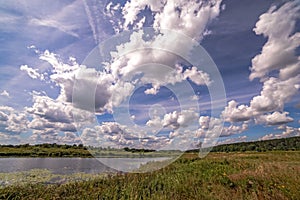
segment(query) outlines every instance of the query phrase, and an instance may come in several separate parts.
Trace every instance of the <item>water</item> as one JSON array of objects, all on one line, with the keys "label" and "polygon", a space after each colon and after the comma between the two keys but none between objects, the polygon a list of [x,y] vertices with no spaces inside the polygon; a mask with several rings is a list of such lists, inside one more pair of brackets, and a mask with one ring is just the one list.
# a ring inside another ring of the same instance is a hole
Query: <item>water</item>
[{"label": "water", "polygon": [[34,169],[46,169],[56,174],[68,174],[80,172],[89,173],[97,173],[109,171],[111,170],[96,159],[92,158],[0,158],[0,172],[6,173],[11,172],[28,171]]},{"label": "water", "polygon": [[[166,157],[160,157],[158,158],[96,158],[34,158],[0,158],[0,173],[19,172],[24,171],[28,171],[34,169],[46,169],[56,174],[69,174],[81,172],[82,173],[95,173],[112,172],[117,170],[122,171],[129,172],[139,168],[141,165],[151,161],[160,161],[170,159]],[[108,166],[113,168],[106,167]]]},{"label": "water", "polygon": [[[170,160],[171,162],[171,158],[167,157],[159,157],[155,158],[96,158],[102,163],[116,170],[126,172],[131,172],[140,168],[140,166],[145,164],[149,162],[156,161],[161,161]],[[152,171],[153,170],[153,166],[151,169],[151,167],[147,169],[150,171]]]}]

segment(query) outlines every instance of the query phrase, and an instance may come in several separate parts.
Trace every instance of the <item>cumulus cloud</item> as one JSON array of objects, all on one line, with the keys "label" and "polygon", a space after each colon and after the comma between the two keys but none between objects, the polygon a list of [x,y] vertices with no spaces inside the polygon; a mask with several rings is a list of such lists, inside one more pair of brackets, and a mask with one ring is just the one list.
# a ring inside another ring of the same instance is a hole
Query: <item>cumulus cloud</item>
[{"label": "cumulus cloud", "polygon": [[38,71],[38,69],[34,69],[30,67],[29,67],[26,65],[21,65],[20,68],[21,71],[25,71],[28,75],[29,76],[33,79],[37,79],[44,80],[44,77],[42,73],[41,75]]},{"label": "cumulus cloud", "polygon": [[128,28],[129,25],[133,25],[137,20],[138,18],[138,14],[146,8],[146,6],[150,7],[150,9],[154,12],[156,12],[160,10],[163,6],[165,2],[166,1],[154,1],[148,0],[144,1],[133,0],[126,2],[125,6],[122,8],[122,12],[124,20],[124,25],[123,23],[124,28]]},{"label": "cumulus cloud", "polygon": [[3,133],[7,133],[9,135],[19,135],[22,133],[27,131],[27,126],[29,121],[28,121],[27,117],[26,112],[19,112],[14,109],[15,108],[4,106],[0,106],[0,131],[3,131]]},{"label": "cumulus cloud", "polygon": [[[265,80],[260,95],[254,96],[250,102],[250,106],[242,104],[240,106],[235,100],[229,101],[222,114],[223,119],[228,122],[236,122],[247,121],[253,119],[257,120],[257,122],[262,123],[269,125],[275,125],[280,124],[280,121],[283,123],[287,123],[292,121],[291,118],[286,117],[284,111],[284,105],[291,100],[293,96],[297,95],[299,91],[300,75],[296,76],[286,80],[280,80],[279,78],[271,77]],[[279,115],[281,120],[272,122],[271,119],[279,117]],[[273,114],[268,114],[269,112],[273,112]],[[280,112],[284,112],[281,115]]]},{"label": "cumulus cloud", "polygon": [[[179,56],[183,51],[188,52],[190,51],[193,45],[187,38],[179,40],[175,39],[178,35],[174,33],[155,34],[151,39],[145,40],[144,38],[146,33],[142,30],[131,33],[129,41],[121,44],[116,47],[116,51],[111,52],[112,60],[106,64],[106,68],[111,74],[113,78],[123,82],[138,81],[142,84],[152,84],[152,88],[145,91],[145,93],[154,95],[158,93],[161,86],[172,84],[180,83],[188,79],[198,85],[209,85],[211,82],[210,75],[194,66],[186,69],[179,63],[183,61]],[[135,80],[137,76],[141,77],[137,80]],[[175,37],[174,41],[171,37]],[[168,46],[168,50],[164,49]]]},{"label": "cumulus cloud", "polygon": [[225,137],[230,136],[235,134],[239,134],[247,130],[248,130],[248,124],[246,123],[237,123],[233,124],[232,122],[229,126],[224,126],[223,124],[223,120],[219,118],[212,117],[206,116],[201,116],[199,119],[199,128],[196,133],[197,137],[200,138],[212,138],[212,139],[220,137]]},{"label": "cumulus cloud", "polygon": [[65,63],[60,60],[57,55],[46,50],[40,55],[40,59],[46,61],[51,64],[52,68],[52,72],[49,77],[50,80],[57,85],[60,89],[60,93],[57,99],[69,103],[73,102],[74,105],[79,108],[91,111],[95,111],[101,113],[105,110],[112,110],[112,107],[117,105],[127,96],[131,93],[133,86],[129,83],[119,81],[114,79],[114,77],[109,73],[98,71],[96,69],[87,67],[82,65],[79,65],[74,58],[70,58],[69,63]]},{"label": "cumulus cloud", "polygon": [[161,11],[156,14],[154,18],[155,18],[154,23],[154,27],[158,29],[169,29],[173,30],[178,31],[191,37],[196,39],[200,39],[205,31],[207,24],[218,16],[221,10],[221,1],[189,1],[175,0],[173,1],[167,1]]},{"label": "cumulus cloud", "polygon": [[150,95],[148,94],[156,95],[158,92],[160,87],[155,85],[153,87],[144,91],[144,93]]},{"label": "cumulus cloud", "polygon": [[[206,138],[205,142],[204,143],[205,146],[212,146],[209,144],[217,142],[214,140],[217,139],[220,135],[223,128],[223,124],[221,120],[218,118],[211,117],[207,116],[201,116],[199,119],[199,127],[196,131],[196,137],[199,138]],[[207,139],[207,138],[211,138],[212,139]]]},{"label": "cumulus cloud", "polygon": [[[158,32],[156,36],[147,40],[143,32],[136,32],[131,35],[129,42],[118,45],[115,52],[111,52],[112,58],[105,70],[99,71],[78,64],[73,57],[65,63],[59,56],[47,50],[43,52],[37,51],[40,59],[49,63],[52,67],[45,73],[25,65],[20,66],[20,70],[26,72],[31,79],[38,79],[56,86],[59,90],[59,94],[55,97],[50,97],[45,94],[32,93],[33,105],[26,108],[26,113],[18,113],[6,110],[0,110],[0,122],[6,130],[13,132],[22,132],[29,128],[34,133],[30,139],[37,142],[47,141],[54,142],[58,141],[77,142],[76,131],[73,117],[74,111],[78,113],[75,118],[83,124],[94,120],[91,114],[94,110],[98,113],[110,112],[134,91],[134,79],[136,75],[142,75],[139,81],[143,84],[151,84],[153,88],[145,91],[146,94],[157,94],[161,86],[168,84],[174,84],[189,79],[197,85],[205,85],[211,82],[209,75],[195,67],[185,69],[178,64],[179,58],[171,52],[157,49],[162,46],[169,47],[175,52],[188,52],[194,45],[170,35],[166,36],[161,29],[172,29],[193,38],[200,39],[206,30],[207,24],[219,15],[221,0],[204,2],[182,1],[137,1],[133,0],[126,3],[124,7],[111,4],[107,6],[108,11],[116,11],[122,8],[123,20],[120,29],[141,28],[147,20],[147,16],[139,16],[142,10],[149,8],[153,13],[154,18],[153,25]],[[42,18],[39,13],[27,19],[31,26],[40,26],[49,27],[56,31],[61,31],[75,37],[81,36],[77,25],[82,24],[80,14],[74,16],[75,21],[69,22],[70,12],[80,9],[81,1],[74,1],[63,8],[54,15],[48,15]],[[102,133],[103,137],[99,137],[103,140],[122,145],[130,145],[138,137],[131,133],[127,127],[111,123],[101,125],[94,130],[96,134]],[[193,111],[185,110],[179,113],[175,111],[164,116],[160,124],[164,127],[175,129],[188,126],[193,122],[197,121],[198,115]],[[84,1],[84,3],[96,43],[100,41],[99,35],[101,27],[97,25],[102,17],[94,14],[100,10],[96,8],[100,3]],[[160,145],[171,140],[167,137],[148,136],[139,137],[140,143]],[[144,50],[129,52],[132,50],[142,49]],[[158,64],[161,70],[157,70]],[[25,126],[17,126],[18,123]]]},{"label": "cumulus cloud", "polygon": [[258,55],[253,58],[252,61],[251,73],[249,78],[252,80],[255,78],[263,78],[268,75],[271,71],[275,70],[279,70],[279,75],[281,79],[287,79],[295,76],[300,73],[300,66],[299,57],[295,53],[296,48],[300,46],[300,37],[299,32],[293,33],[296,23],[299,18],[300,4],[296,1],[292,1],[286,3],[278,9],[274,6],[270,8],[268,12],[261,15],[254,29],[255,33],[259,35],[262,34],[266,37],[268,37],[267,43],[263,46],[261,54]]},{"label": "cumulus cloud", "polygon": [[147,126],[152,127],[161,127],[168,128],[174,130],[181,128],[185,128],[191,125],[195,122],[196,122],[198,118],[198,114],[195,111],[191,110],[184,110],[180,112],[176,111],[174,111],[170,113],[165,114],[162,119],[160,117],[156,116],[152,117],[154,118],[150,120],[146,123]]},{"label": "cumulus cloud", "polygon": [[[151,10],[154,16],[154,20],[153,25],[156,30],[161,33],[150,39],[145,39],[144,31],[138,31],[131,34],[129,42],[126,42],[116,47],[116,52],[111,52],[112,60],[107,67],[114,78],[121,78],[123,82],[130,80],[138,74],[143,74],[141,80],[143,84],[152,84],[153,87],[145,91],[145,93],[154,95],[158,93],[161,85],[172,84],[183,81],[189,78],[193,82],[198,85],[209,85],[211,81],[208,74],[194,67],[184,70],[178,64],[179,58],[171,52],[189,52],[193,44],[183,39],[178,39],[179,35],[167,33],[164,29],[176,31],[194,38],[200,39],[208,23],[219,15],[220,9],[221,1],[193,2],[195,1],[159,1],[155,2],[151,1],[140,1],[132,0],[127,2],[122,8],[117,5],[107,4],[107,10],[114,11],[120,8],[124,19],[121,29],[128,29],[132,26],[142,27],[146,16],[138,17],[146,7]],[[168,47],[168,51],[164,51],[164,47]],[[168,23],[173,27],[166,27]],[[170,16],[178,16],[173,18]]]},{"label": "cumulus cloud", "polygon": [[[37,142],[46,141],[50,142],[63,141],[70,142],[73,137],[74,142],[78,142],[78,137],[71,136],[77,131],[75,127],[80,128],[95,121],[94,111],[101,113],[106,110],[111,111],[113,107],[119,105],[122,100],[132,92],[133,87],[131,83],[115,80],[111,74],[105,72],[97,71],[95,69],[84,66],[80,66],[72,56],[67,63],[63,62],[57,55],[46,50],[43,52],[35,51],[41,54],[39,58],[47,62],[51,65],[51,72],[47,74],[47,80],[56,85],[60,91],[56,98],[51,98],[44,94],[36,92],[32,92],[33,105],[26,108],[27,113],[32,117],[28,126],[33,132],[31,139]],[[43,77],[36,70],[24,65],[19,69],[26,71],[32,79]],[[1,114],[1,118],[5,119],[5,116]],[[62,139],[61,134],[66,134]]]},{"label": "cumulus cloud", "polygon": [[206,25],[218,16],[221,10],[221,1],[191,1],[175,0],[169,1],[165,0],[161,1],[151,1],[149,0],[145,1],[131,0],[126,3],[122,10],[124,21],[123,28],[127,29],[137,23],[140,23],[138,16],[146,7],[150,9],[154,14],[154,18],[153,25],[157,30],[166,29],[174,30],[187,35],[193,38],[200,39],[206,30]]},{"label": "cumulus cloud", "polygon": [[[51,73],[47,74],[42,74],[36,69],[23,65],[19,68],[28,74],[32,79],[48,80],[60,89],[58,96],[54,98],[40,95],[33,95],[33,105],[26,110],[31,116],[30,122],[26,121],[26,115],[0,110],[0,125],[10,121],[4,128],[14,132],[21,132],[28,127],[34,131],[31,139],[38,141],[57,140],[69,142],[78,140],[72,114],[77,109],[78,117],[82,123],[93,119],[88,111],[95,111],[99,113],[110,112],[133,92],[135,83],[149,84],[153,87],[146,90],[145,94],[156,95],[162,85],[179,83],[188,79],[197,85],[208,85],[212,83],[209,74],[194,67],[180,66],[181,60],[171,52],[189,52],[193,45],[184,40],[178,40],[178,35],[169,35],[161,29],[170,29],[200,41],[204,35],[208,34],[207,25],[218,16],[221,10],[221,0],[213,1],[184,1],[180,0],[144,1],[130,0],[124,6],[109,4],[107,8],[113,16],[120,8],[123,20],[117,22],[118,29],[124,29],[141,28],[148,20],[143,11],[147,9],[153,12],[153,25],[157,32],[155,37],[146,39],[143,31],[134,32],[130,36],[129,41],[119,45],[114,52],[110,52],[112,58],[107,64],[104,71],[100,71],[80,65],[72,57],[66,64],[56,54],[46,51],[40,54],[40,59],[51,64]],[[105,144],[109,146],[124,146],[149,144],[160,145],[175,142],[171,139],[182,137],[182,133],[177,129],[188,127],[199,119],[199,128],[193,134],[185,130],[184,134],[200,137],[214,138],[220,136],[228,136],[241,133],[248,129],[248,121],[254,119],[258,123],[269,125],[283,125],[293,120],[284,109],[284,105],[299,91],[299,58],[295,54],[295,49],[300,45],[299,33],[293,33],[299,10],[299,5],[294,2],[288,2],[278,9],[273,7],[266,13],[261,16],[254,30],[257,35],[261,34],[269,39],[264,46],[261,53],[253,58],[250,79],[260,78],[263,85],[261,92],[250,101],[248,105],[240,105],[234,100],[230,101],[219,118],[214,118],[203,116],[199,118],[198,114],[191,110],[175,111],[165,114],[162,118],[155,116],[146,123],[147,127],[163,128],[171,130],[168,137],[149,136],[141,135],[125,126],[114,122],[107,123],[91,128],[85,128],[82,135],[88,144]],[[61,16],[45,19],[35,18],[31,20],[32,24],[52,27],[77,37],[76,25],[64,23],[64,15],[60,12]],[[100,16],[89,16],[89,20],[96,41],[100,42],[99,33],[101,28],[97,25]],[[97,10],[97,3],[85,1],[86,11]],[[293,128],[286,128],[285,135],[289,135]],[[25,124],[24,128],[15,126],[17,122]],[[231,124],[223,127],[222,119]],[[168,47],[171,51],[164,51],[164,47]],[[83,114],[83,110],[87,111],[87,115]],[[282,20],[283,15],[288,20]],[[280,73],[274,75],[274,71]],[[59,135],[63,132],[64,136]]]},{"label": "cumulus cloud", "polygon": [[220,136],[222,137],[231,136],[231,135],[243,133],[244,131],[248,130],[248,125],[247,123],[243,123],[240,125],[235,125],[231,124],[231,125],[227,127],[228,126],[223,127],[222,131]]},{"label": "cumulus cloud", "polygon": [[274,112],[270,114],[262,115],[259,116],[255,119],[257,123],[260,123],[268,125],[279,125],[288,123],[293,121],[293,118],[286,116],[290,113],[286,112],[281,113],[277,111]]},{"label": "cumulus cloud", "polygon": [[43,96],[35,93],[33,95],[33,104],[31,107],[27,107],[26,110],[28,113],[32,115],[32,119],[29,125],[30,128],[40,130],[44,127],[45,128],[52,128],[55,130],[60,131],[58,130],[65,131],[74,132],[76,131],[74,123],[74,114],[76,114],[76,119],[79,126],[81,122],[82,123],[89,123],[93,122],[94,118],[93,113],[84,110],[78,109],[71,104],[72,103],[62,101],[58,99],[53,99],[47,96]]},{"label": "cumulus cloud", "polygon": [[143,132],[120,124],[116,122],[105,122],[100,125],[95,126],[92,128],[85,128],[82,132],[81,138],[84,144],[87,144],[97,146],[102,146],[106,147],[108,146],[118,148],[130,147],[141,148],[147,148],[158,149],[162,148],[167,145],[170,140],[167,136],[153,136],[155,135],[150,136]]},{"label": "cumulus cloud", "polygon": [[202,71],[200,71],[195,67],[190,68],[192,69],[186,69],[183,74],[184,78],[188,78],[193,82],[198,85],[210,85],[211,83],[211,82],[210,78],[208,74]]},{"label": "cumulus cloud", "polygon": [[[300,57],[296,55],[296,48],[298,48],[300,44],[300,34],[294,30],[299,16],[300,6],[296,1],[292,1],[286,3],[279,8],[271,7],[269,11],[261,15],[253,31],[258,35],[262,35],[268,38],[262,49],[262,52],[254,57],[252,61],[251,73],[249,77],[252,80],[259,77],[263,85],[260,94],[256,96],[254,96],[248,105],[239,105],[234,101],[230,101],[222,114],[225,120],[229,122],[248,121],[254,119],[258,123],[268,125],[279,125],[288,123],[293,121],[292,117],[287,117],[288,113],[283,111],[285,104],[291,100],[294,96],[298,94],[300,86]],[[268,135],[267,137],[274,137],[274,135]]]},{"label": "cumulus cloud", "polygon": [[281,138],[290,137],[300,136],[300,128],[292,127],[288,126],[284,126],[283,129],[284,129],[282,133],[271,133],[264,136],[258,139],[260,140],[264,140],[277,139]]},{"label": "cumulus cloud", "polygon": [[63,132],[59,134],[57,133],[59,132],[52,130],[54,129],[46,129],[42,130],[34,130],[32,135],[29,137],[28,142],[28,143],[32,144],[39,143],[48,143],[67,144],[81,144],[82,142],[79,136],[72,132]]},{"label": "cumulus cloud", "polygon": [[226,106],[223,112],[222,111],[222,116],[226,122],[233,122],[246,121],[250,120],[253,115],[253,112],[251,108],[245,105],[239,105],[238,107],[238,103],[235,101],[233,100],[229,102],[227,108]]},{"label": "cumulus cloud", "polygon": [[283,110],[285,103],[286,103],[295,95],[299,92],[300,76],[300,74],[296,76],[291,78],[283,81],[277,78],[273,77],[268,78],[264,83],[260,95],[256,96],[251,100],[250,105],[254,112],[258,113],[265,112],[269,112],[279,110]]},{"label": "cumulus cloud", "polygon": [[22,141],[20,137],[17,135],[9,135],[6,133],[4,133],[0,132],[0,144],[18,144]]},{"label": "cumulus cloud", "polygon": [[34,95],[33,98],[34,103],[32,107],[27,108],[27,112],[39,116],[44,119],[45,119],[50,122],[70,123],[72,118],[72,107],[62,102],[57,101],[50,98],[46,96],[42,96]]}]

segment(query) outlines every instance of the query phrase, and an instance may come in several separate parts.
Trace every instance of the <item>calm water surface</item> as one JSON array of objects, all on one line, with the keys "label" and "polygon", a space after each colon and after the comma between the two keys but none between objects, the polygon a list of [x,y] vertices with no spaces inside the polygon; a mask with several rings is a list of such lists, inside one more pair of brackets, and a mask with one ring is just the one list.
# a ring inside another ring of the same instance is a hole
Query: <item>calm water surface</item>
[{"label": "calm water surface", "polygon": [[[128,172],[139,168],[141,165],[151,161],[160,161],[170,159],[166,157],[162,157],[158,158],[96,158],[34,158],[0,158],[0,173],[16,172],[23,171],[28,171],[34,169],[45,169],[49,170],[53,173],[58,174],[69,174],[81,172],[86,173],[93,173],[110,172],[118,170]],[[106,166],[114,168],[112,169]]]}]

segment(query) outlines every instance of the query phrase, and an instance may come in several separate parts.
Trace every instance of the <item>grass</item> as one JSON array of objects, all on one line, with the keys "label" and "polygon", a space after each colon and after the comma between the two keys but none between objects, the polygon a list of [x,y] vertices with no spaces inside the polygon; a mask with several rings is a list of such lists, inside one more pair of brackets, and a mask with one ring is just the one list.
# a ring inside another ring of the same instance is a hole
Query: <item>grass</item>
[{"label": "grass", "polygon": [[53,144],[30,145],[24,144],[26,145],[19,145],[15,146],[11,145],[7,146],[8,145],[0,145],[0,158],[3,157],[106,157],[110,158],[114,157],[127,158],[150,157],[166,157],[170,156],[173,157],[177,157],[184,152],[178,151],[164,151],[142,152],[136,151],[134,152],[130,151],[126,151],[123,149],[114,149],[90,148],[82,146],[61,145]]},{"label": "grass", "polygon": [[198,158],[196,154],[185,154],[179,159],[165,168],[154,172],[141,174],[121,174],[98,178],[87,181],[75,181],[64,184],[55,184],[51,185],[39,184],[13,185],[0,189],[0,199],[176,199],[180,200],[189,199],[293,199],[299,199],[300,195],[299,187],[300,183],[300,151],[291,151],[289,152],[266,152],[260,153],[256,152],[232,153],[211,153],[206,157],[202,159]]},{"label": "grass", "polygon": [[107,175],[105,174],[89,174],[85,173],[63,174],[55,174],[50,171],[51,170],[43,169],[31,169],[33,170],[19,172],[1,173],[0,174],[0,188],[6,187],[8,185],[14,185],[25,186],[29,184],[53,184],[70,182],[80,180],[88,180],[95,179],[95,177],[103,177]]}]

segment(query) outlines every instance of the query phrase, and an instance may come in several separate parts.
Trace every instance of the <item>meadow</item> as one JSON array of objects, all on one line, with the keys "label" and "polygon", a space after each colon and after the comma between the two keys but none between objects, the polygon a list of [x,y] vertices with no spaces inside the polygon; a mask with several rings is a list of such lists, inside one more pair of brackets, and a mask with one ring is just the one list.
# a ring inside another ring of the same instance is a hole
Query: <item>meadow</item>
[{"label": "meadow", "polygon": [[300,151],[281,151],[251,152],[247,152],[211,153],[204,158],[199,158],[196,153],[187,153],[170,165],[157,171],[144,173],[113,174],[89,179],[85,181],[72,181],[62,184],[41,184],[37,183],[27,184],[17,184],[2,188],[0,188],[0,199],[117,199],[176,199],[180,200],[189,199],[283,199],[299,199],[300,195],[299,184],[300,186]]}]

